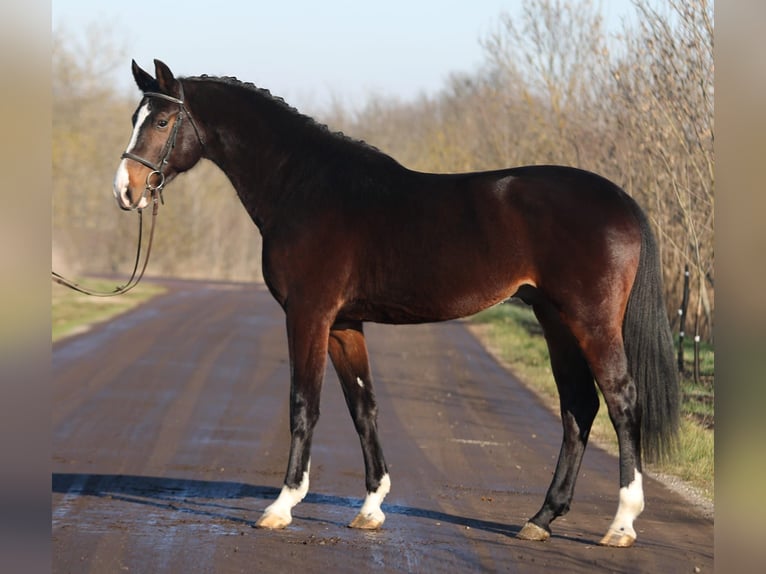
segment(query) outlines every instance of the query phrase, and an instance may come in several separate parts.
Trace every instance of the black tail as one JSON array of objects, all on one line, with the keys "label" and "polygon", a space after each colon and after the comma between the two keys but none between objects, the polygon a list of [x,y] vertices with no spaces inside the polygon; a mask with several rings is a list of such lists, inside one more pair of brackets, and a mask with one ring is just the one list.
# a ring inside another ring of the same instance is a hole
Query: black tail
[{"label": "black tail", "polygon": [[663,299],[661,266],[657,246],[647,218],[641,210],[637,209],[642,235],[641,252],[635,281],[630,294],[623,324],[623,336],[629,371],[637,386],[639,402],[642,412],[641,436],[644,456],[647,461],[666,459],[672,454],[677,444],[677,434],[679,423],[679,384],[669,323]]}]

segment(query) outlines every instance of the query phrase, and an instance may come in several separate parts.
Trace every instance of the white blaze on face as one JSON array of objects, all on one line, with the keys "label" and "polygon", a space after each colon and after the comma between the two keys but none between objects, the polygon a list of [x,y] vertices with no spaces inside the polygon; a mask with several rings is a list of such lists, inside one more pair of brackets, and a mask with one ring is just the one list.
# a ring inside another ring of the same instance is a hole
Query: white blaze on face
[{"label": "white blaze on face", "polygon": [[[122,159],[115,175],[113,186],[113,193],[119,204],[124,207],[128,207],[132,204],[128,194],[129,180],[129,176],[127,168],[127,159]],[[130,142],[125,152],[132,152],[136,145],[141,127],[150,113],[149,108],[149,103],[147,102],[139,109]],[[144,196],[136,207],[143,208],[148,205],[148,199]]]}]

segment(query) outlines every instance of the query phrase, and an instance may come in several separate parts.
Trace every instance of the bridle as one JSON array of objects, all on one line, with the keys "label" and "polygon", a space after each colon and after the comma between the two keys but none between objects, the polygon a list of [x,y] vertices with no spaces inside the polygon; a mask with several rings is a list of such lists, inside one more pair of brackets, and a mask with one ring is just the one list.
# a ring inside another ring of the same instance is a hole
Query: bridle
[{"label": "bridle", "polygon": [[[159,163],[153,163],[146,159],[126,151],[121,155],[121,159],[130,159],[142,164],[152,170],[147,176],[144,191],[138,199],[130,205],[130,209],[139,212],[139,226],[136,258],[131,276],[125,284],[117,287],[112,291],[97,291],[85,288],[53,271],[52,276],[53,281],[84,294],[101,297],[108,297],[126,293],[138,284],[142,278],[147,267],[152,246],[156,221],[160,201],[164,206],[164,200],[162,193],[166,179],[163,171],[176,144],[176,139],[184,117],[188,117],[203,150],[205,142],[193,118],[185,104],[183,86],[179,80],[180,99],[158,92],[144,92],[144,97],[157,98],[172,102],[179,106],[175,121],[161,153]],[[139,265],[143,232],[142,208],[137,207],[148,193],[152,200],[152,222],[147,249],[143,265],[137,276]],[[154,185],[153,181],[155,177],[160,178]]]},{"label": "bridle", "polygon": [[[161,153],[159,162],[155,164],[144,158],[126,151],[121,155],[121,159],[130,159],[142,164],[152,170],[147,176],[144,191],[138,199],[130,205],[130,209],[138,209],[138,206],[147,193],[153,198],[155,205],[157,194],[164,206],[164,200],[162,193],[165,183],[165,176],[162,169],[168,164],[170,155],[175,147],[178,132],[184,117],[188,117],[200,144],[204,148],[205,143],[195,122],[185,104],[183,87],[180,81],[178,83],[180,98],[157,92],[145,92],[143,97],[162,99],[177,104],[179,107],[174,124]],[[155,186],[152,181],[155,176],[160,179]]]}]

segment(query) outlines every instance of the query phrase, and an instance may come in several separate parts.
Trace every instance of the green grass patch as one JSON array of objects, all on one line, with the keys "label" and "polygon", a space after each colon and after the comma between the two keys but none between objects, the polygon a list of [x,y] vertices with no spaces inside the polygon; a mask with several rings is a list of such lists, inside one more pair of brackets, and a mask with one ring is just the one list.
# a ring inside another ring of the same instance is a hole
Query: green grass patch
[{"label": "green grass patch", "polygon": [[[708,499],[713,500],[714,473],[714,351],[710,345],[701,344],[700,360],[700,382],[695,384],[692,376],[693,356],[693,340],[684,345],[685,371],[681,381],[682,397],[682,421],[679,438],[680,446],[677,456],[669,462],[650,466],[650,470],[674,475],[698,488]],[[554,412],[559,413],[558,394],[551,370],[547,348],[541,329],[530,307],[514,301],[484,310],[472,318],[472,329],[489,350],[534,391]],[[601,406],[591,432],[591,439],[610,452],[617,454],[616,437],[600,393]]]},{"label": "green grass patch", "polygon": [[[699,344],[700,368],[699,366],[701,379],[714,376],[714,350],[711,344],[701,341]],[[688,336],[684,338],[684,370],[687,375],[691,376],[693,372],[694,352],[694,340]],[[677,354],[678,342],[676,337],[676,352]]]},{"label": "green grass patch", "polygon": [[[693,419],[704,428],[712,429],[714,425],[714,352],[711,345],[703,342],[700,343],[699,354],[699,370],[696,382],[694,375],[694,341],[687,338],[684,342],[684,369],[681,381],[681,389],[683,394],[682,413],[685,417]],[[676,353],[678,346],[678,342],[676,338]]]},{"label": "green grass patch", "polygon": [[[131,309],[153,297],[164,292],[164,288],[158,285],[150,283],[144,283],[125,294],[106,298],[86,295],[57,284],[52,285],[51,312],[52,334],[52,340],[56,341],[70,335],[83,331],[92,325],[112,318]],[[114,282],[96,279],[84,279],[81,284],[91,289],[108,291],[114,288]]]}]

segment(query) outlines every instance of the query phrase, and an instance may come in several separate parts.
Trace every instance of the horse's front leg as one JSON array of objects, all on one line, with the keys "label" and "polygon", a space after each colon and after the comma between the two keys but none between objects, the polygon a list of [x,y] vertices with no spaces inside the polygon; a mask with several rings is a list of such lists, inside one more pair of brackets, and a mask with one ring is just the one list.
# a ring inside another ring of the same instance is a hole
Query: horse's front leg
[{"label": "horse's front leg", "polygon": [[291,444],[287,469],[282,490],[276,501],[266,508],[255,525],[262,528],[277,529],[284,528],[292,522],[291,509],[307,495],[309,484],[310,451],[313,432],[319,417],[320,394],[327,356],[329,330],[332,320],[318,317],[310,312],[303,313],[288,309],[287,316],[287,325],[291,374],[290,419]]},{"label": "horse's front leg", "polygon": [[359,512],[349,525],[353,528],[366,529],[376,529],[382,526],[385,516],[381,509],[381,505],[390,488],[390,481],[378,435],[377,424],[377,407],[373,389],[367,349],[361,322],[334,325],[330,333],[329,348],[330,356],[339,378],[349,410],[360,439],[365,464],[367,497]]}]

